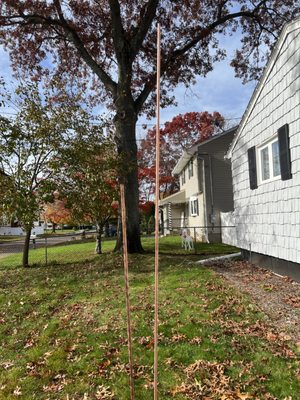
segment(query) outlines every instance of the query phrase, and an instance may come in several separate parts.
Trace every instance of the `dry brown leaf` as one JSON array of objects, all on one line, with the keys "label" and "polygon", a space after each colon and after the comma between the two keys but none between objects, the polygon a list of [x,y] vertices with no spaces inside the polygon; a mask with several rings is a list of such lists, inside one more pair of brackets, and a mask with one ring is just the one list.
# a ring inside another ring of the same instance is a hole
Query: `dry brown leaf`
[{"label": "dry brown leaf", "polygon": [[21,396],[22,394],[21,388],[18,386],[17,386],[14,391],[13,394],[16,396]]},{"label": "dry brown leaf", "polygon": [[286,303],[295,308],[300,308],[300,296],[294,296],[290,295],[288,296],[287,296],[283,299],[285,303]]},{"label": "dry brown leaf", "polygon": [[171,342],[177,342],[184,341],[186,339],[186,335],[182,334],[174,334],[171,339]]},{"label": "dry brown leaf", "polygon": [[100,385],[99,387],[98,385],[97,391],[95,394],[95,398],[98,400],[103,400],[112,399],[114,398],[114,394],[113,393],[109,387],[106,387],[102,385]]}]

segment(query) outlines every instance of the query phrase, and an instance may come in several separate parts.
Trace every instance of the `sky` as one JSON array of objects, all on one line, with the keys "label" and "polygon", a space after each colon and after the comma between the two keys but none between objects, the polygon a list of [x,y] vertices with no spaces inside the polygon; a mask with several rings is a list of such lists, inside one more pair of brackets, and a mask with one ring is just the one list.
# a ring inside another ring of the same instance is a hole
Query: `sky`
[{"label": "sky", "polygon": [[[178,105],[169,107],[161,110],[161,124],[171,120],[174,116],[188,112],[207,111],[211,112],[216,111],[220,112],[225,118],[231,120],[231,123],[238,122],[242,116],[246,108],[255,87],[256,83],[252,82],[244,85],[240,79],[235,78],[233,68],[229,66],[230,59],[233,55],[234,51],[239,46],[239,37],[237,36],[222,38],[222,45],[227,49],[227,59],[221,62],[215,64],[215,69],[205,77],[198,77],[196,85],[189,88],[182,86],[176,88],[175,95]],[[8,55],[0,46],[0,75],[4,77],[6,81],[12,81],[10,63]],[[153,120],[149,121],[140,116],[137,126],[137,135],[138,139],[142,138],[146,132],[142,126],[147,123],[147,128],[152,127],[156,121]],[[8,108],[8,112],[13,111]]]},{"label": "sky", "polygon": [[[234,69],[230,66],[230,62],[234,55],[236,49],[240,47],[240,37],[238,31],[234,36],[220,37],[220,44],[226,49],[227,55],[226,59],[215,64],[213,70],[205,78],[201,77],[197,77],[197,84],[187,89],[185,86],[178,86],[175,93],[177,103],[176,107],[170,107],[161,110],[161,123],[163,124],[179,114],[196,111],[196,112],[207,111],[211,112],[216,111],[220,112],[225,118],[230,120],[231,123],[238,123],[242,116],[247,106],[251,96],[256,86],[257,82],[251,82],[247,84],[243,84],[241,79],[235,77]],[[147,120],[141,117],[138,123],[137,131],[139,136],[143,136],[142,124],[147,124]],[[156,121],[148,122],[148,127]]]}]

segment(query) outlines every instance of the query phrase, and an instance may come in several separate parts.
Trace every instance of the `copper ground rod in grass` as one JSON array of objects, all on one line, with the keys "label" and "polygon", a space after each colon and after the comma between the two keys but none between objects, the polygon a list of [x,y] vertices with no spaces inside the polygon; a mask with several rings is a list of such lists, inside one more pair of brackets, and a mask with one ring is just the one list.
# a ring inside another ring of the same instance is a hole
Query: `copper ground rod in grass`
[{"label": "copper ground rod in grass", "polygon": [[158,281],[159,259],[159,209],[158,205],[159,199],[159,187],[160,153],[160,47],[161,35],[160,26],[158,23],[157,30],[157,85],[156,116],[157,120],[156,129],[156,168],[155,191],[155,278],[154,301],[154,307],[155,311],[154,320],[154,400],[158,400],[158,327],[159,323],[158,316]]},{"label": "copper ground rod in grass", "polygon": [[126,306],[127,320],[127,324],[128,346],[129,361],[130,373],[129,379],[130,387],[130,399],[133,400],[135,399],[134,385],[133,374],[133,366],[132,343],[132,335],[131,322],[130,309],[129,286],[129,280],[128,257],[127,240],[126,217],[125,192],[124,188],[124,184],[120,184],[121,206],[122,229],[123,243],[123,257],[124,267],[125,289]]}]

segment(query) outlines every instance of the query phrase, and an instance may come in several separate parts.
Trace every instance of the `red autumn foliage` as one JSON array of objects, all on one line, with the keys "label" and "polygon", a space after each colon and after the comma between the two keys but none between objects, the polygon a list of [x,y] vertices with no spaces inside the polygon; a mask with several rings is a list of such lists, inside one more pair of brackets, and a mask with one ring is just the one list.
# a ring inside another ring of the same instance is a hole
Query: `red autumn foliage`
[{"label": "red autumn foliage", "polygon": [[140,202],[139,208],[140,206],[140,211],[144,214],[145,214],[149,215],[154,213],[154,202],[152,201],[147,201],[143,202]]},{"label": "red autumn foliage", "polygon": [[71,218],[71,214],[69,210],[65,207],[65,201],[56,198],[54,202],[53,203],[49,203],[44,206],[44,212],[43,214],[44,220],[51,223],[53,231],[55,231],[55,228],[57,224],[66,223],[70,222]]}]

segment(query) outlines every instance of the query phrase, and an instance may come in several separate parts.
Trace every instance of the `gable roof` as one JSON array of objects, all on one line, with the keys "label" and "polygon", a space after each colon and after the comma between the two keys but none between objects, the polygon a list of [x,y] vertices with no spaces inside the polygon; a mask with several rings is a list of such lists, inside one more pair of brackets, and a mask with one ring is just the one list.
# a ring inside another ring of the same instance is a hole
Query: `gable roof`
[{"label": "gable roof", "polygon": [[265,83],[270,75],[288,35],[294,31],[300,29],[300,16],[298,18],[292,21],[285,24],[282,30],[279,38],[275,46],[272,51],[261,78],[256,87],[251,97],[247,107],[244,113],[242,118],[238,129],[230,147],[225,157],[230,158],[232,157],[232,153],[239,138],[243,129],[249,118],[255,105],[257,100],[260,95]]},{"label": "gable roof", "polygon": [[206,140],[200,142],[197,142],[192,146],[184,151],[182,155],[175,166],[172,172],[172,175],[178,175],[183,169],[198,150],[200,147],[220,138],[226,135],[231,133],[237,129],[237,126],[234,127],[229,129],[219,134],[213,136]]}]

